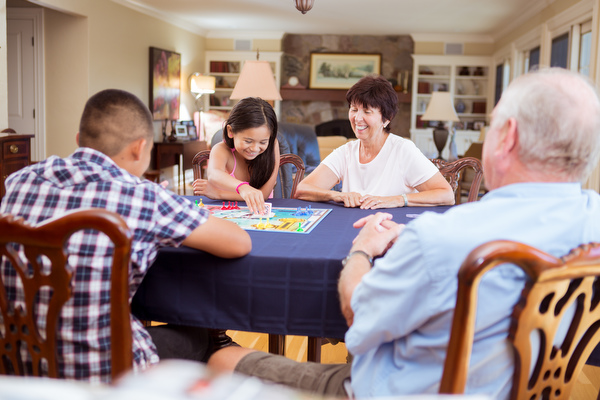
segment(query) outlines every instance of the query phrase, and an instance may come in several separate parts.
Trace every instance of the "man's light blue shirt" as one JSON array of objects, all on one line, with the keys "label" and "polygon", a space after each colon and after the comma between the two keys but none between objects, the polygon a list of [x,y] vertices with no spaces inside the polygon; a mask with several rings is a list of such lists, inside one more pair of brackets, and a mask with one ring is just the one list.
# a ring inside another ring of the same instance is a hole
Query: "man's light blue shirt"
[{"label": "man's light blue shirt", "polygon": [[[531,245],[556,256],[563,256],[579,244],[600,241],[600,197],[597,192],[582,190],[580,183],[529,183],[509,185],[490,192],[480,201],[454,207],[443,214],[425,213],[409,224],[385,256],[378,260],[356,289],[350,302],[356,316],[345,338],[348,350],[354,355],[352,370],[352,389],[358,398],[418,393],[436,393],[442,373],[456,296],[457,274],[461,264],[470,251],[480,244],[497,239],[514,240]],[[496,398],[508,398],[513,367],[512,352],[506,340],[510,314],[523,286],[524,276],[515,266],[504,265],[484,275],[479,291],[475,341],[470,367],[466,393],[484,393]]]}]

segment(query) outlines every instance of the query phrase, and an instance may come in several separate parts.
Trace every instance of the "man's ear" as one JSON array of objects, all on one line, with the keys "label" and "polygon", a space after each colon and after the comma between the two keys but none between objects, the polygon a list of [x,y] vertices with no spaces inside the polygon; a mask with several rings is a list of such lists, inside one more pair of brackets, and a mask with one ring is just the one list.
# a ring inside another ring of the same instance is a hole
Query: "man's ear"
[{"label": "man's ear", "polygon": [[78,147],[80,147],[79,142],[79,137],[80,133],[78,131],[76,134],[76,143]]},{"label": "man's ear", "polygon": [[147,140],[144,138],[140,138],[131,143],[131,152],[132,156],[135,161],[139,161],[143,156],[146,144],[147,144]]},{"label": "man's ear", "polygon": [[503,130],[502,135],[501,143],[503,150],[507,153],[509,153],[516,149],[518,142],[518,130],[517,121],[513,118],[509,118],[506,124],[506,128]]}]

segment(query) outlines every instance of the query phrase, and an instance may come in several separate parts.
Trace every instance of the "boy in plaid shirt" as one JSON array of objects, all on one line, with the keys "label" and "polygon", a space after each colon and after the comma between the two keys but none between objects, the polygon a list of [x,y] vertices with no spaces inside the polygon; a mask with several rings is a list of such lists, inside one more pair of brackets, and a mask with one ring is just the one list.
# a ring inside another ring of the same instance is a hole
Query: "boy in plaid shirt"
[{"label": "boy in plaid shirt", "polygon": [[[153,126],[151,113],[141,100],[126,91],[110,89],[99,92],[89,99],[83,112],[77,137],[79,148],[65,159],[54,156],[12,174],[6,181],[6,194],[0,206],[0,212],[16,215],[35,225],[73,209],[92,207],[108,209],[121,215],[133,233],[130,273],[130,300],[161,247],[186,245],[226,258],[242,257],[251,251],[250,235],[233,223],[210,216],[206,210],[196,207],[189,201],[141,177],[149,166],[153,141]],[[96,232],[78,232],[68,243],[68,250],[74,271],[74,295],[62,310],[59,332],[59,369],[63,378],[102,382],[110,381],[110,257],[112,244]],[[164,325],[145,329],[135,317],[131,316],[135,370],[143,369],[163,357],[184,358],[206,361],[210,351],[210,341],[206,329]],[[10,292],[19,300],[19,284],[12,266],[3,261],[0,271],[6,285],[13,288]]]}]

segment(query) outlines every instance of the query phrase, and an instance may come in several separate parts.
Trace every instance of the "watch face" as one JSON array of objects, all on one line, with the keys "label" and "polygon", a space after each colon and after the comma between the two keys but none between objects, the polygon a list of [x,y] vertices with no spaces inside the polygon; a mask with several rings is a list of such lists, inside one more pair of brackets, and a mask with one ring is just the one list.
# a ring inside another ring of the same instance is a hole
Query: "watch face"
[{"label": "watch face", "polygon": [[298,85],[299,81],[297,77],[295,76],[293,76],[288,79],[288,83],[290,86],[294,86]]}]

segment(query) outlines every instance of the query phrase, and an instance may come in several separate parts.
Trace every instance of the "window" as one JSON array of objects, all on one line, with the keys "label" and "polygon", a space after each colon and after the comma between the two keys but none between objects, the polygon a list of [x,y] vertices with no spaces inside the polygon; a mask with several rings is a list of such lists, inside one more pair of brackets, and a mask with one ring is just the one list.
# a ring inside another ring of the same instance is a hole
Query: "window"
[{"label": "window", "polygon": [[505,60],[502,64],[498,64],[496,68],[495,95],[495,99],[494,104],[497,104],[504,90],[508,85],[510,81],[510,60]]},{"label": "window", "polygon": [[531,71],[531,70],[536,68],[539,66],[540,52],[540,46],[537,46],[529,51],[528,64],[526,67],[525,71]]},{"label": "window", "polygon": [[552,40],[551,49],[551,58],[550,63],[551,67],[557,67],[566,68],[568,67],[569,43],[569,32],[557,37]]},{"label": "window", "polygon": [[578,71],[582,74],[589,77],[589,73],[591,53],[592,32],[591,31],[591,21],[581,24],[580,39],[580,49],[579,56]]}]

